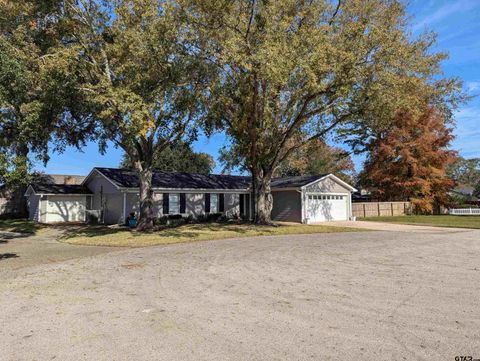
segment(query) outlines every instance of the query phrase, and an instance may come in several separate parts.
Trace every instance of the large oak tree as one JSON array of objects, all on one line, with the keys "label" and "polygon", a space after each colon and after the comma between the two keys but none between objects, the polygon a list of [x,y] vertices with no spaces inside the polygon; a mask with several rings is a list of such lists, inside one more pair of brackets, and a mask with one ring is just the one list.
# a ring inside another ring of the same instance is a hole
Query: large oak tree
[{"label": "large oak tree", "polygon": [[140,177],[140,207],[139,230],[151,230],[153,225],[152,173],[155,159],[165,148],[182,139],[190,139],[195,136],[196,130],[193,123],[202,108],[202,92],[204,88],[204,79],[208,72],[203,66],[203,62],[187,44],[195,42],[191,32],[185,30],[172,2],[156,0],[122,0],[114,1],[86,0],[65,0],[65,12],[70,36],[64,39],[63,46],[56,50],[52,62],[77,82],[77,90],[84,98],[81,117],[94,123],[102,152],[110,140],[116,146],[122,148]]},{"label": "large oak tree", "polygon": [[[435,36],[428,34],[413,41],[408,29],[404,6],[399,0],[357,0],[333,2],[325,0],[283,0],[279,1],[253,0],[214,1],[208,0],[185,0],[180,2],[201,36],[206,37],[208,47],[201,49],[203,56],[220,70],[220,75],[212,86],[208,120],[210,124],[224,129],[232,141],[229,158],[251,172],[254,187],[257,223],[269,223],[272,205],[270,184],[277,168],[297,149],[312,140],[322,139],[332,132],[356,139],[368,138],[368,130],[379,126],[400,108],[417,109],[421,102],[415,94],[419,91],[434,102],[442,100],[459,84],[449,80],[432,80],[440,72],[439,63],[445,56],[430,51]],[[304,139],[293,143],[291,139]]]},{"label": "large oak tree", "polygon": [[[57,46],[62,36],[62,0],[39,1],[25,0],[23,1],[0,1],[0,183],[8,187],[11,197],[19,204],[25,203],[23,195],[25,188],[31,180],[31,165],[35,159],[47,163],[50,151],[63,151],[66,145],[82,146],[91,135],[91,129],[80,122],[76,122],[72,116],[79,101],[71,95],[71,84],[66,78],[62,78],[55,68],[47,65],[50,49]],[[64,113],[68,107],[70,112]]]}]

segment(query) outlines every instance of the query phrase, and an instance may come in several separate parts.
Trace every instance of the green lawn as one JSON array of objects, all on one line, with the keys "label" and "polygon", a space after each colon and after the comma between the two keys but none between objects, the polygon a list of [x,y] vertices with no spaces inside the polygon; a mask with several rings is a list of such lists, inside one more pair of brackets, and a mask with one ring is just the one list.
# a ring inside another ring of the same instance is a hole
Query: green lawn
[{"label": "green lawn", "polygon": [[392,216],[374,217],[358,218],[360,220],[395,223],[419,225],[423,225],[444,227],[467,228],[480,229],[480,216],[465,216],[443,215],[412,215],[408,216]]},{"label": "green lawn", "polygon": [[141,233],[120,227],[94,226],[87,226],[68,232],[59,240],[70,244],[104,246],[137,247],[208,240],[213,240],[254,236],[271,235],[324,233],[362,231],[360,229],[322,225],[313,225],[291,224],[283,223],[276,226],[260,226],[249,224],[243,224],[203,223],[201,224],[189,224],[171,228],[165,228],[152,233]]},{"label": "green lawn", "polygon": [[33,234],[46,226],[24,219],[0,219],[0,231],[4,231],[24,233]]}]

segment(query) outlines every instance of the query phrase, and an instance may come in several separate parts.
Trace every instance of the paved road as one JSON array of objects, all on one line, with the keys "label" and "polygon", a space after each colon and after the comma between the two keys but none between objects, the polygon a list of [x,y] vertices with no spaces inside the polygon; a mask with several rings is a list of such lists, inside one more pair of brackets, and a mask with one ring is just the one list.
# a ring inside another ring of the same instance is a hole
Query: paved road
[{"label": "paved road", "polygon": [[480,356],[480,231],[422,232],[368,232],[251,238],[125,250],[53,264],[20,269],[12,276],[0,278],[0,360],[215,360],[453,360],[456,355]]}]

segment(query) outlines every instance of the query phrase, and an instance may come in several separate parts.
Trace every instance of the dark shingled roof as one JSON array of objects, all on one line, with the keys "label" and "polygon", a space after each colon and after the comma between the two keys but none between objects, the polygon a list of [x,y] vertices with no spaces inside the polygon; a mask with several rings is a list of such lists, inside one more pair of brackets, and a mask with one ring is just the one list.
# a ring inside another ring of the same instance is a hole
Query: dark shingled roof
[{"label": "dark shingled roof", "polygon": [[[154,188],[167,188],[190,189],[247,189],[250,185],[250,177],[226,175],[207,175],[191,173],[154,171],[152,183]],[[109,168],[95,168],[119,187],[130,188],[139,188],[139,180],[135,171],[123,169]]]},{"label": "dark shingled roof", "polygon": [[314,175],[298,176],[294,176],[278,178],[273,179],[271,185],[272,188],[298,188],[306,185],[326,176],[327,174],[322,175]]},{"label": "dark shingled roof", "polygon": [[32,187],[37,194],[60,194],[58,195],[67,194],[92,194],[90,190],[85,187],[81,185],[72,185],[54,184],[38,183],[36,184],[31,184]]},{"label": "dark shingled roof", "polygon": [[[152,183],[154,188],[191,189],[246,189],[251,187],[251,177],[245,176],[219,175],[211,174],[207,175],[191,173],[154,171]],[[120,188],[139,188],[139,180],[135,171],[126,169],[108,168],[97,167],[95,169],[104,175]],[[298,188],[310,183],[327,175],[310,175],[308,176],[297,176],[278,178],[273,179],[271,184],[272,188]]]}]

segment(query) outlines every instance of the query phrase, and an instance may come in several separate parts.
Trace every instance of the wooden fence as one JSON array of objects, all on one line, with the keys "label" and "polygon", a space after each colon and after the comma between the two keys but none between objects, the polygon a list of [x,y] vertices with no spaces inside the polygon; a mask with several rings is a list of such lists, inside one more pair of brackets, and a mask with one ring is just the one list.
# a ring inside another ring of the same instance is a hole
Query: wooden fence
[{"label": "wooden fence", "polygon": [[352,203],[352,212],[354,217],[361,218],[366,217],[389,216],[396,216],[410,214],[411,212],[411,206],[410,202],[367,202],[363,203]]}]

